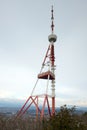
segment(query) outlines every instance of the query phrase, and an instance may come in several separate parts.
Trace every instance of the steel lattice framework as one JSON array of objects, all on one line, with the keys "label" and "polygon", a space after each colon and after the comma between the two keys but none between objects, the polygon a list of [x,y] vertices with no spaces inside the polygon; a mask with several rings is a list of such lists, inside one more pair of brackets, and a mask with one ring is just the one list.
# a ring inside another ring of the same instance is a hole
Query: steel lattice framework
[{"label": "steel lattice framework", "polygon": [[[36,117],[38,117],[38,116],[42,118],[45,116],[45,112],[44,111],[46,106],[48,110],[48,115],[51,116],[55,115],[55,66],[54,61],[55,63],[54,47],[54,42],[56,42],[57,38],[57,37],[54,33],[54,20],[53,11],[53,7],[52,5],[52,9],[51,11],[52,15],[51,19],[52,21],[51,28],[52,32],[48,37],[48,39],[50,43],[47,50],[46,54],[44,58],[40,72],[37,77],[37,80],[31,94],[32,95],[28,97],[28,98],[22,107],[17,114],[17,117],[19,117],[23,116],[26,112],[31,106],[33,104],[35,106],[36,110]],[[47,80],[47,86],[46,93],[44,94],[38,95],[40,94],[36,95],[33,95],[35,89],[37,85],[39,79],[46,80]],[[51,81],[51,85],[52,93],[51,95],[48,95],[48,87],[49,81]],[[38,104],[40,98],[43,98],[42,106],[41,108]],[[48,68],[48,70],[44,72],[43,73],[43,69],[46,65]],[[49,99],[50,98],[52,102],[51,101],[51,105],[50,107]]]}]

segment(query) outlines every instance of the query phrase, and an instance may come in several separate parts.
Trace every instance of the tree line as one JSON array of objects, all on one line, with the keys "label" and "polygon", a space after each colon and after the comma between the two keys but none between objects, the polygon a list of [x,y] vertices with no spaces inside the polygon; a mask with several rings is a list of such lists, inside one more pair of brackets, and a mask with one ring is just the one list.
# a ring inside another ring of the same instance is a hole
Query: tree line
[{"label": "tree line", "polygon": [[10,117],[12,118],[6,117],[1,115],[0,118],[0,130],[87,130],[87,112],[85,112],[82,114],[78,114],[76,113],[76,109],[75,107],[69,108],[65,105],[60,107],[60,111],[58,112],[53,116],[49,118],[44,117],[43,120],[28,117],[15,119],[15,117]]}]

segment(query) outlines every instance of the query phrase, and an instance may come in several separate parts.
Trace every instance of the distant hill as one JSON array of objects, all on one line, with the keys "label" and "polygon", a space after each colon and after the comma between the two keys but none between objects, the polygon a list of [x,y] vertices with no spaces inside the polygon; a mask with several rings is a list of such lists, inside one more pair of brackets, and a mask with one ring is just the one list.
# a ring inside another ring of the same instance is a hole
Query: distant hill
[{"label": "distant hill", "polygon": [[0,107],[22,107],[22,105],[23,105],[25,101],[23,100],[10,99],[2,99],[4,98],[0,99]]},{"label": "distant hill", "polygon": [[[8,113],[10,109],[10,112],[12,108],[12,110],[16,109],[14,110],[19,110],[19,108],[21,108],[25,102],[25,100],[21,100],[11,99],[5,99],[1,98],[0,101],[0,111],[1,109],[0,113],[2,110],[6,111],[7,109]],[[79,106],[76,107],[76,112],[81,113],[87,112],[87,107]],[[56,107],[56,111],[59,111],[60,109],[60,107]],[[69,107],[73,107],[73,105],[66,105]],[[34,110],[34,108],[32,105],[31,108],[32,109]],[[3,108],[5,109],[2,109]]]}]

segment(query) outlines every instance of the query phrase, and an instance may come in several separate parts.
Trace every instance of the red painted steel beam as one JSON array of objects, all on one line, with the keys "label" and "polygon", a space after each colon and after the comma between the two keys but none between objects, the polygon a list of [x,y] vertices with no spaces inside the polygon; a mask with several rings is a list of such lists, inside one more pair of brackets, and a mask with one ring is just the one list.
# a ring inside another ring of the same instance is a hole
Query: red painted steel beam
[{"label": "red painted steel beam", "polygon": [[51,112],[49,103],[48,96],[47,97],[47,101],[48,111],[51,118]]},{"label": "red painted steel beam", "polygon": [[20,116],[20,115],[28,102],[30,98],[30,96],[25,103],[20,110],[17,115],[17,117]]},{"label": "red painted steel beam", "polygon": [[49,46],[46,53],[44,60],[42,64],[43,65],[44,65],[47,57],[48,57],[48,53],[50,49],[50,44]]},{"label": "red painted steel beam", "polygon": [[[20,116],[24,115],[25,113],[33,103],[33,100],[26,108],[21,114]],[[35,97],[34,100],[35,101],[37,97]],[[30,96],[30,98],[31,98],[31,97]]]},{"label": "red painted steel beam", "polygon": [[[34,100],[32,97],[31,95],[31,98],[36,107],[41,114],[41,110],[39,109],[38,105]],[[36,95],[36,97],[37,97],[37,96]]]},{"label": "red painted steel beam", "polygon": [[[52,43],[51,48],[50,55],[51,67],[54,67],[54,63],[55,59],[54,54],[54,45]],[[56,96],[52,97],[52,115],[55,115],[55,97]],[[54,81],[53,79],[52,82]]]}]

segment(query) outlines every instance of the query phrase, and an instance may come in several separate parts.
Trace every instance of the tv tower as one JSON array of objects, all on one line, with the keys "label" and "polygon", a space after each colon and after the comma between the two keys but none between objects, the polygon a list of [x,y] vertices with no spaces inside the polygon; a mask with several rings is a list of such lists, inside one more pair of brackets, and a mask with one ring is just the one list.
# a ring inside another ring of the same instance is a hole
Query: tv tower
[{"label": "tv tower", "polygon": [[[51,19],[52,21],[51,27],[52,31],[52,34],[48,36],[48,39],[50,43],[50,49],[51,47],[50,54],[50,61],[51,67],[51,71],[55,77],[55,66],[54,61],[55,63],[54,49],[54,42],[56,42],[57,38],[57,37],[54,33],[54,22],[53,9],[53,5],[52,7],[52,11],[51,9],[52,15]],[[55,113],[55,79],[52,79],[51,88],[52,86],[52,115],[56,114]]]},{"label": "tv tower", "polygon": [[[51,14],[51,33],[48,37],[48,40],[50,43],[47,50],[46,54],[44,58],[40,72],[37,77],[37,80],[31,94],[31,96],[29,96],[27,100],[24,104],[20,110],[17,114],[17,117],[19,117],[23,116],[26,112],[31,106],[33,104],[35,106],[36,110],[36,117],[38,117],[38,116],[42,118],[45,116],[45,108],[47,104],[48,111],[48,115],[51,116],[55,115],[55,67],[56,67],[54,62],[55,62],[54,46],[55,41],[56,43],[57,37],[54,33],[54,16],[53,12],[54,13],[53,7],[52,5]],[[39,80],[39,79],[43,80],[47,80],[47,83],[46,90],[45,94],[42,94],[40,96],[38,92],[38,95],[34,95],[33,94]],[[51,83],[51,95],[48,94],[48,87],[50,81]],[[39,99],[42,98],[43,98],[42,104],[42,108],[40,105],[39,107]],[[46,68],[47,66],[48,70],[44,72],[43,70],[45,66]],[[51,104],[50,106],[49,99],[50,97],[51,99]]]}]

